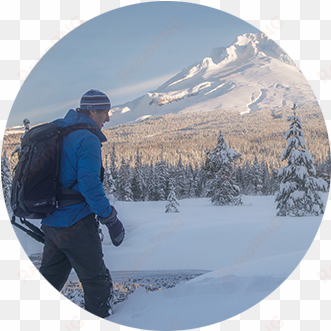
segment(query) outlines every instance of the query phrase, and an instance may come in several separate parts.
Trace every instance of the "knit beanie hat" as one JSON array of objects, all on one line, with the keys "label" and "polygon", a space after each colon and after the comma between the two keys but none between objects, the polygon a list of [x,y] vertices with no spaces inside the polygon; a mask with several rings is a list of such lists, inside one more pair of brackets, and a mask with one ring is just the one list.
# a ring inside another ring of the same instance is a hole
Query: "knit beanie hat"
[{"label": "knit beanie hat", "polygon": [[87,110],[91,109],[98,110],[107,110],[111,109],[111,104],[109,99],[106,94],[98,90],[92,89],[91,89],[82,96],[80,103],[80,109],[83,110]]}]

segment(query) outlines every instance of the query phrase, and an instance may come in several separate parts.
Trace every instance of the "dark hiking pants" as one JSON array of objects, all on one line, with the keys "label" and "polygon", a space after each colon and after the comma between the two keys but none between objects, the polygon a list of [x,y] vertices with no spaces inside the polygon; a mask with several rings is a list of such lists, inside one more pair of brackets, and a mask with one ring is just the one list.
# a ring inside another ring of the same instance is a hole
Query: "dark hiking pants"
[{"label": "dark hiking pants", "polygon": [[100,317],[105,317],[109,316],[110,303],[112,290],[112,281],[109,272],[104,263],[101,243],[98,231],[98,226],[94,214],[90,214],[73,225],[69,227],[53,227],[42,224],[42,229],[45,234],[45,243],[40,273],[60,292],[67,280],[72,268],[75,270],[84,289],[85,307],[86,310]]}]

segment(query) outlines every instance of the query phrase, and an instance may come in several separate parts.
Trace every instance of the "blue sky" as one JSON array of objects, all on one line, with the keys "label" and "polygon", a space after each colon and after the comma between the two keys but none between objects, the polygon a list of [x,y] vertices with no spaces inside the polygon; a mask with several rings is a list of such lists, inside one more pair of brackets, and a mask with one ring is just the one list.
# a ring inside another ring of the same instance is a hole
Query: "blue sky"
[{"label": "blue sky", "polygon": [[119,8],[99,16],[83,24],[65,36],[41,59],[23,84],[9,116],[7,126],[21,125],[24,118],[29,118],[32,124],[49,121],[63,117],[70,108],[77,108],[82,94],[93,88],[107,93],[113,106],[127,102],[155,89],[184,68],[209,56],[212,48],[230,45],[238,35],[249,32],[258,33],[256,28],[236,17],[210,7],[180,2],[151,2]]}]

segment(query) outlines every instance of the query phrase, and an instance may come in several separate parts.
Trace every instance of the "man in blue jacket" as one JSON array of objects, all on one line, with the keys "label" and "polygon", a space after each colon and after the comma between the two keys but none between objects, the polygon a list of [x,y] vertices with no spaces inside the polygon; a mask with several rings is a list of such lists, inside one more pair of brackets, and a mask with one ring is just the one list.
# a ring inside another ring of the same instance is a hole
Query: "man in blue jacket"
[{"label": "man in blue jacket", "polygon": [[52,122],[58,127],[66,127],[80,123],[87,124],[93,127],[95,131],[84,129],[74,131],[63,138],[59,179],[61,187],[70,188],[81,193],[85,199],[85,202],[59,208],[50,216],[42,220],[42,229],[45,234],[45,244],[40,272],[59,292],[66,282],[73,267],[83,285],[86,310],[100,317],[108,317],[111,313],[111,303],[113,288],[110,274],[104,263],[101,243],[99,235],[97,218],[99,222],[107,226],[113,244],[118,247],[123,241],[125,232],[122,223],[118,220],[115,208],[109,204],[102,187],[101,174],[102,163],[101,154],[101,143],[107,140],[101,130],[105,122],[109,122],[109,111],[111,107],[110,101],[105,94],[97,90],[90,90],[81,97],[80,107],[75,110],[71,109],[64,118]]}]

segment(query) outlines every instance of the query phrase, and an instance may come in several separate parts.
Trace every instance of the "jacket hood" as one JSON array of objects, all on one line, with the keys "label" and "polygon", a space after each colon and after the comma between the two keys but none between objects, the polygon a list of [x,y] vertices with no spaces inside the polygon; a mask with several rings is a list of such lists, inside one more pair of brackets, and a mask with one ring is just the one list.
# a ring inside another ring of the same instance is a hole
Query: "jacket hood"
[{"label": "jacket hood", "polygon": [[54,125],[59,128],[64,128],[73,125],[82,123],[87,124],[88,124],[97,128],[96,134],[102,143],[107,141],[107,139],[100,129],[91,117],[83,113],[77,113],[74,109],[70,109],[66,115],[63,119],[58,119],[54,121],[53,122]]}]

